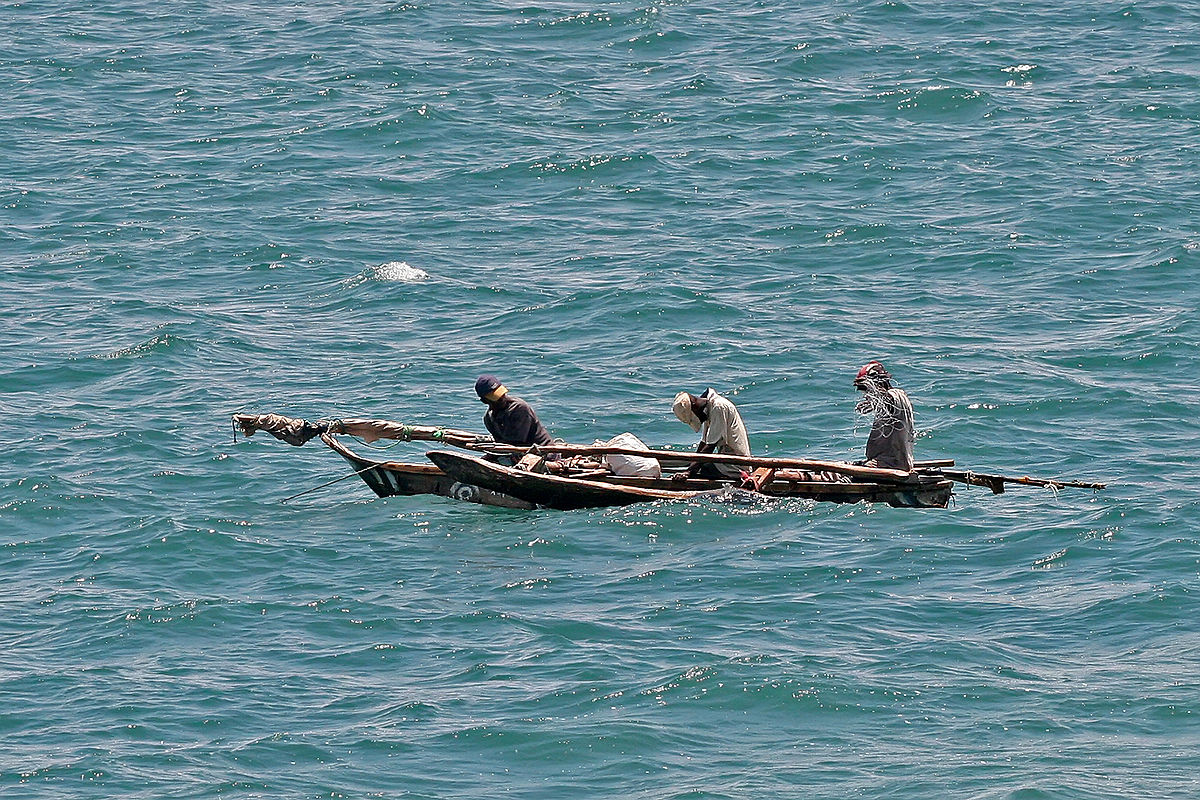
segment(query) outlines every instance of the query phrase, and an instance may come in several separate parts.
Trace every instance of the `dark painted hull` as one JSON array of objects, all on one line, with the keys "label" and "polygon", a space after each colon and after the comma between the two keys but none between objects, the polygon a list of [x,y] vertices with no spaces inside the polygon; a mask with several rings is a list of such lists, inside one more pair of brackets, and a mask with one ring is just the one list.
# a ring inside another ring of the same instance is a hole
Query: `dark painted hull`
[{"label": "dark painted hull", "polygon": [[775,497],[792,497],[839,503],[851,503],[862,502],[885,503],[893,507],[916,508],[946,508],[952,495],[953,482],[940,476],[921,475],[913,483],[904,485],[869,482],[836,482],[808,481],[790,477],[787,471],[779,471],[772,482],[760,490],[763,494]]},{"label": "dark painted hull", "polygon": [[456,453],[432,451],[426,454],[443,471],[461,481],[522,499],[543,507],[564,510],[625,505],[641,502],[688,499],[703,492],[634,487],[592,480],[585,480],[524,471]]},{"label": "dark painted hull", "polygon": [[352,452],[333,437],[326,434],[321,437],[324,442],[347,461],[363,481],[380,497],[432,494],[464,501],[511,508],[532,509],[536,505],[526,501],[456,480],[432,464],[412,464],[397,462],[384,462],[367,459]]},{"label": "dark painted hull", "polygon": [[[367,459],[349,450],[330,434],[321,436],[326,445],[342,456],[370,489],[379,497],[431,494],[478,504],[524,509],[542,507],[568,510],[572,509],[617,506],[659,500],[680,500],[727,489],[730,484],[695,478],[682,484],[666,479],[605,476],[604,480],[583,480],[517,470],[458,453],[436,451],[428,455],[436,464],[418,464]],[[769,497],[798,498],[837,503],[876,502],[899,507],[945,507],[951,495],[952,482],[933,476],[922,477],[920,482],[907,487],[893,484],[805,481],[802,474],[781,470],[760,493]]]}]

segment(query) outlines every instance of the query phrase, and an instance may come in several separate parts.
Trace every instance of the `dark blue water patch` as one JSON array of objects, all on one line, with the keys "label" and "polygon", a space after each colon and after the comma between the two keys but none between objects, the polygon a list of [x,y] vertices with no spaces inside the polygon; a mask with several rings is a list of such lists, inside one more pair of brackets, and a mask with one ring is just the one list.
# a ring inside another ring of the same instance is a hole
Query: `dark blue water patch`
[{"label": "dark blue water patch", "polygon": [[560,158],[555,156],[526,165],[525,169],[536,175],[593,175],[601,179],[615,179],[635,173],[642,174],[655,171],[657,160],[651,154],[619,155],[598,153],[579,157]]},{"label": "dark blue water patch", "polygon": [[[515,313],[525,317],[547,316],[549,323],[564,316],[577,320],[577,324],[585,328],[589,323],[598,325],[603,330],[611,330],[612,326],[633,325],[642,317],[661,318],[651,324],[655,327],[662,325],[685,331],[693,326],[693,320],[703,317],[717,324],[726,319],[732,324],[745,319],[745,312],[736,306],[703,292],[680,289],[665,295],[647,296],[644,292],[627,290],[606,291],[593,289],[577,292],[550,303],[545,304],[532,315],[523,309]],[[496,323],[503,325],[512,321],[511,317],[501,314]],[[533,318],[525,324],[536,324]]]},{"label": "dark blue water patch", "polygon": [[1144,85],[1152,81],[1131,79],[1121,87],[1136,95],[1136,99],[1125,100],[1120,108],[1119,114],[1132,127],[1140,120],[1184,120],[1194,122],[1200,115],[1200,106],[1192,103],[1180,102],[1179,92],[1195,91],[1193,87],[1171,86],[1162,88]]},{"label": "dark blue water patch", "polygon": [[[698,39],[691,33],[671,27],[665,29],[651,30],[628,37],[618,45],[629,57],[641,60],[650,59],[664,59],[698,45]],[[703,88],[698,85],[690,88],[697,89]],[[685,91],[690,87],[685,86]]]},{"label": "dark blue water patch", "polygon": [[75,469],[63,476],[47,474],[34,467],[20,464],[13,467],[24,475],[14,482],[6,492],[6,499],[0,511],[12,527],[13,542],[41,541],[42,537],[60,528],[69,528],[79,535],[89,527],[89,521],[103,516],[119,502],[120,495],[112,486],[98,480],[91,469]]},{"label": "dark blue water patch", "polygon": [[916,122],[959,123],[982,120],[995,105],[987,93],[975,88],[939,85],[919,86],[921,87],[901,86],[885,90],[846,106],[847,113],[861,113],[873,107],[876,114],[886,117],[896,116]]}]

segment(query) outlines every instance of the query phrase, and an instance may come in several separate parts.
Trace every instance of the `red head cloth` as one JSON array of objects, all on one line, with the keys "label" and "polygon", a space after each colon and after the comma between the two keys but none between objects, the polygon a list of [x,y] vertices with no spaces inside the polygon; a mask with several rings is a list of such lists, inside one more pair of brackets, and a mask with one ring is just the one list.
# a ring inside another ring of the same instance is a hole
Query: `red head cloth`
[{"label": "red head cloth", "polygon": [[858,372],[854,382],[856,386],[868,382],[879,382],[885,384],[889,384],[891,376],[881,362],[873,360],[862,367]]}]

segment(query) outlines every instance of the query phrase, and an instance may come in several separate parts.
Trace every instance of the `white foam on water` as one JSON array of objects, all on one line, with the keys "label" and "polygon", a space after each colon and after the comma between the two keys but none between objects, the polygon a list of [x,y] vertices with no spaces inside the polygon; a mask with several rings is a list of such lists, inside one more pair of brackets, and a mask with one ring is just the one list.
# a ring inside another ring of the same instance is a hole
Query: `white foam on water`
[{"label": "white foam on water", "polygon": [[427,272],[401,261],[392,261],[367,270],[364,274],[367,280],[375,280],[387,282],[404,282],[409,283],[427,280],[429,276]]},{"label": "white foam on water", "polygon": [[413,283],[420,282],[430,279],[429,274],[423,270],[412,266],[402,261],[394,261],[367,268],[352,277],[343,280],[340,284],[343,288],[352,289],[368,282],[386,282]]}]

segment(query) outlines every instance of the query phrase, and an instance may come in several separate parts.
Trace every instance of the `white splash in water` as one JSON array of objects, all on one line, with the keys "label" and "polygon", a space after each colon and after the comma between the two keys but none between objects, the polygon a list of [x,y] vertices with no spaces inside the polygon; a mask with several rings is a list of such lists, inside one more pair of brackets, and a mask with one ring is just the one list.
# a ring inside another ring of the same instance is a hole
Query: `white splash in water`
[{"label": "white splash in water", "polygon": [[430,276],[425,271],[410,265],[402,261],[395,261],[368,268],[356,275],[341,282],[343,288],[353,288],[372,281],[385,282],[413,283],[428,280]]},{"label": "white splash in water", "polygon": [[428,279],[429,275],[425,271],[410,265],[402,261],[392,261],[367,270],[363,276],[368,280],[374,280],[386,282],[404,282],[409,283],[422,281]]}]

